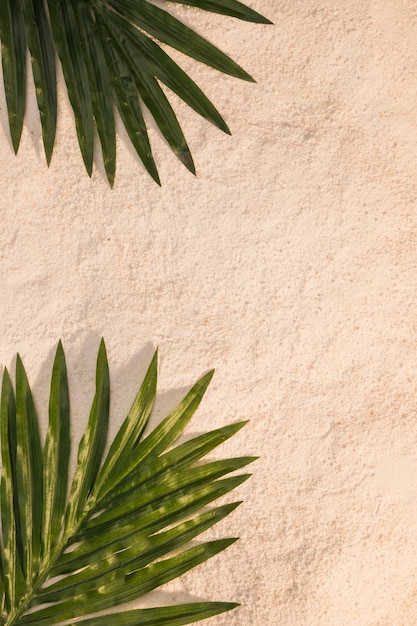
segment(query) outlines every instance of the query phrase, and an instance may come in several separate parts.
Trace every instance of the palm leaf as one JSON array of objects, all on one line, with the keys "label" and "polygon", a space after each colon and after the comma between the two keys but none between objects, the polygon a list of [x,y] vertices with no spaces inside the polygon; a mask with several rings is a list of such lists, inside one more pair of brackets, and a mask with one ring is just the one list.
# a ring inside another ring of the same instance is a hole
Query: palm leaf
[{"label": "palm leaf", "polygon": [[49,408],[49,426],[44,449],[43,464],[45,488],[44,492],[43,535],[43,552],[44,558],[48,558],[52,548],[57,542],[62,526],[65,510],[68,479],[68,473],[70,449],[70,428],[69,395],[67,375],[64,351],[60,341],[56,354],[52,375]]},{"label": "palm leaf", "polygon": [[93,164],[94,134],[94,123],[91,94],[86,65],[86,61],[81,48],[75,9],[72,3],[65,0],[48,0],[48,7],[52,31],[57,52],[60,59],[70,102],[74,111],[76,130],[80,149],[87,172],[91,177]]},{"label": "palm leaf", "polygon": [[0,408],[0,425],[2,468],[0,491],[1,502],[0,593],[3,626],[78,624],[86,626],[181,626],[214,616],[238,605],[226,602],[203,602],[125,611],[101,613],[138,598],[174,579],[219,553],[237,540],[232,538],[194,543],[200,535],[231,513],[241,502],[233,502],[212,507],[208,505],[231,491],[250,476],[238,471],[253,461],[254,456],[210,461],[203,458],[242,428],[245,422],[229,425],[198,436],[180,444],[175,443],[197,409],[213,375],[210,371],[196,383],[176,408],[148,435],[146,429],[155,400],[157,377],[157,352],[153,357],[130,411],[105,455],[109,419],[110,383],[105,345],[102,340],[97,358],[96,389],[87,425],[79,445],[75,471],[69,488],[70,423],[68,382],[64,351],[59,342],[53,366],[49,407],[49,424],[43,451],[35,407],[27,376],[19,356],[16,365],[16,393],[7,370],[3,374]]},{"label": "palm leaf", "polygon": [[15,152],[17,152],[20,142],[25,112],[26,90],[26,41],[25,28],[19,4],[13,0],[4,0],[0,5],[0,33],[2,58],[3,78],[8,112],[11,137]]},{"label": "palm leaf", "polygon": [[37,574],[41,552],[41,538],[40,531],[42,520],[43,483],[42,456],[38,421],[27,377],[21,360],[18,355],[16,366],[16,456],[15,460],[16,472],[15,496],[20,523],[22,552],[22,567],[26,585],[30,585]]},{"label": "palm leaf", "polygon": [[49,24],[44,3],[31,0],[20,0],[25,23],[25,31],[32,64],[32,71],[36,90],[36,94],[42,127],[43,142],[48,165],[51,159],[55,138],[57,114],[57,96],[55,62],[55,53]]},{"label": "palm leaf", "polygon": [[[0,35],[2,54],[3,77],[12,143],[16,153],[19,146],[26,107],[26,53],[29,49],[38,107],[40,114],[46,159],[49,166],[54,146],[57,120],[56,55],[59,59],[73,112],[80,150],[88,175],[92,173],[95,136],[96,130],[100,141],[106,175],[112,187],[114,181],[116,166],[116,142],[114,109],[117,109],[138,156],[153,179],[161,184],[153,157],[143,113],[144,106],[148,109],[168,144],[182,163],[195,175],[193,159],[176,115],[159,83],[166,85],[199,114],[224,132],[230,133],[226,122],[203,92],[159,45],[165,44],[219,71],[244,80],[253,81],[252,77],[224,53],[164,8],[157,6],[148,0],[3,0],[0,4]],[[270,22],[254,10],[235,0],[164,0],[165,5],[175,2],[251,22],[266,24]]]}]

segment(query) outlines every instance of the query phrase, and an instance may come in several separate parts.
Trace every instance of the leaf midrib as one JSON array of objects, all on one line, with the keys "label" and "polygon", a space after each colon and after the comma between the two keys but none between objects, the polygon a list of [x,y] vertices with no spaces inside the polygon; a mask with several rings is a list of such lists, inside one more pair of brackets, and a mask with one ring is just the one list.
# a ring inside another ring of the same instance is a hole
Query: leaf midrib
[{"label": "leaf midrib", "polygon": [[19,620],[26,612],[41,586],[48,580],[54,565],[68,545],[70,540],[74,538],[82,525],[93,512],[98,503],[97,499],[91,497],[81,516],[75,525],[68,527],[62,538],[51,552],[49,558],[44,562],[42,562],[42,566],[30,589],[25,592],[22,603],[8,614],[5,621],[0,622],[5,626],[18,626]]}]

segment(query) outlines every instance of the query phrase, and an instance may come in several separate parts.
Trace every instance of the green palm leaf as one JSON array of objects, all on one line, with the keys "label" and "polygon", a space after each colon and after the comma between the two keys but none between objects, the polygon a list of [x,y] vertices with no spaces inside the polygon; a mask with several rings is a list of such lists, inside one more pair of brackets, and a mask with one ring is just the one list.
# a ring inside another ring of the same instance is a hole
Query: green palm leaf
[{"label": "green palm leaf", "polygon": [[[57,119],[56,54],[59,59],[75,119],[75,125],[81,153],[87,172],[91,176],[96,130],[100,142],[106,174],[111,187],[114,181],[116,166],[116,145],[114,112],[116,108],[138,155],[152,178],[161,184],[153,156],[143,115],[143,107],[147,108],[168,144],[182,163],[195,175],[195,168],[191,154],[177,118],[160,84],[166,85],[199,114],[226,133],[231,133],[221,115],[201,90],[158,44],[165,44],[219,71],[244,80],[253,81],[252,77],[229,57],[166,10],[147,0],[3,0],[0,4],[0,34],[4,83],[10,130],[14,151],[18,151],[25,114],[26,98],[26,51],[30,52],[31,64],[42,128],[43,141],[47,163],[51,160],[55,139]],[[237,0],[164,0],[165,4],[174,2],[252,22],[266,24],[270,21]]]},{"label": "green palm leaf", "polygon": [[214,616],[238,605],[226,602],[202,602],[94,615],[136,599],[181,575],[225,549],[237,539],[231,538],[193,543],[203,533],[231,513],[241,502],[234,502],[213,507],[207,506],[235,488],[250,476],[238,471],[253,461],[255,457],[243,457],[205,462],[204,457],[243,427],[245,422],[225,426],[176,445],[176,441],[196,411],[213,375],[211,371],[196,383],[176,408],[150,434],[145,433],[155,400],[157,379],[157,353],[153,358],[129,413],[105,455],[109,419],[110,381],[105,345],[102,340],[97,358],[96,390],[87,425],[79,445],[75,471],[69,488],[70,422],[69,393],[64,350],[59,342],[53,367],[49,405],[49,424],[43,449],[35,407],[27,376],[21,358],[17,358],[15,392],[8,371],[4,369],[0,406],[0,426],[2,465],[0,492],[1,503],[0,592],[3,626],[78,624],[86,626],[181,626]]}]

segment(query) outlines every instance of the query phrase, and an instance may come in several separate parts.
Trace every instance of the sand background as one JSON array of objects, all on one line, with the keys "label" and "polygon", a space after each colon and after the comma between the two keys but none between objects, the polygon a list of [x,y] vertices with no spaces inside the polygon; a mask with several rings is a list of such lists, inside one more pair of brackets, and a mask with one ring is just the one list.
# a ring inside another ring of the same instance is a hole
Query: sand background
[{"label": "sand background", "polygon": [[257,85],[240,82],[176,55],[225,115],[234,135],[226,137],[173,98],[198,167],[197,179],[179,165],[153,127],[150,132],[163,184],[160,190],[145,173],[120,127],[116,184],[110,191],[98,155],[92,181],[85,174],[75,138],[72,115],[61,82],[58,138],[50,170],[45,165],[32,87],[19,157],[14,158],[7,129],[3,91],[0,100],[0,169],[2,177],[0,203],[0,363],[12,368],[17,350],[26,364],[44,427],[53,350],[61,337],[66,348],[73,406],[74,438],[82,433],[93,391],[95,358],[101,335],[106,339],[112,374],[112,433],[124,417],[155,345],[160,349],[160,394],[155,415],[156,421],[202,373],[215,366],[216,376],[188,434],[247,418],[251,423],[223,448],[222,454],[259,454],[252,480],[240,487],[236,496],[246,502],[211,535],[239,535],[241,542],[163,591],[162,602],[192,596],[243,602],[240,610],[208,621],[215,626],[413,626],[417,621],[417,98],[417,3],[403,0],[252,0],[253,7],[270,18],[276,26],[257,26],[193,10],[171,7],[254,75]]}]

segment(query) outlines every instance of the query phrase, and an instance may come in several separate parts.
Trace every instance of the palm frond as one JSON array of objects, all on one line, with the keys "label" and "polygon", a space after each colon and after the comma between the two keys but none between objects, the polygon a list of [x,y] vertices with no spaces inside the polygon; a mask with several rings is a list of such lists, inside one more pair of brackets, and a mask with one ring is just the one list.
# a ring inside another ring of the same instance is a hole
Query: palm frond
[{"label": "palm frond", "polygon": [[249,474],[237,472],[253,461],[253,456],[212,461],[203,460],[205,456],[240,430],[245,422],[229,425],[198,436],[180,444],[174,444],[197,409],[213,375],[211,371],[196,383],[176,408],[148,435],[146,429],[155,400],[157,380],[157,352],[153,358],[129,413],[105,455],[109,419],[110,379],[105,345],[102,340],[97,358],[96,390],[86,428],[79,444],[74,477],[69,481],[70,431],[70,409],[67,370],[62,343],[58,345],[53,367],[49,405],[49,423],[44,446],[41,442],[37,415],[28,379],[21,358],[17,358],[15,392],[8,371],[4,369],[0,406],[0,425],[2,468],[0,490],[1,505],[0,594],[3,626],[78,624],[86,626],[181,626],[214,616],[238,606],[229,602],[204,602],[106,613],[101,613],[138,598],[183,574],[231,545],[237,539],[229,538],[192,543],[203,533],[231,513],[241,502],[233,502],[212,507],[207,506],[248,479]]},{"label": "palm frond", "polygon": [[[252,77],[229,57],[166,10],[147,0],[3,0],[0,4],[0,34],[4,83],[10,130],[14,151],[18,151],[25,114],[26,98],[26,51],[30,52],[31,64],[42,128],[43,143],[48,166],[52,157],[57,123],[56,53],[61,64],[70,102],[74,113],[76,130],[81,153],[88,175],[92,173],[95,136],[96,130],[100,142],[106,174],[111,187],[114,181],[116,166],[116,140],[114,110],[116,108],[138,155],[152,178],[160,185],[160,180],[153,156],[143,115],[143,106],[148,109],[168,144],[181,162],[195,175],[195,168],[191,154],[177,118],[160,84],[167,86],[199,114],[224,132],[230,133],[229,128],[219,112],[196,84],[159,45],[165,44],[219,71],[244,80],[253,81]],[[164,0],[165,4],[174,2],[260,24],[269,24],[269,20],[237,0]]]}]

